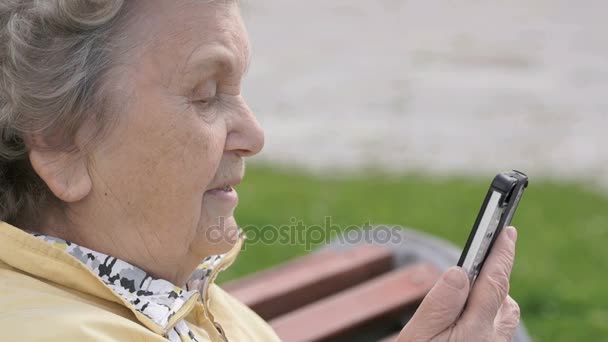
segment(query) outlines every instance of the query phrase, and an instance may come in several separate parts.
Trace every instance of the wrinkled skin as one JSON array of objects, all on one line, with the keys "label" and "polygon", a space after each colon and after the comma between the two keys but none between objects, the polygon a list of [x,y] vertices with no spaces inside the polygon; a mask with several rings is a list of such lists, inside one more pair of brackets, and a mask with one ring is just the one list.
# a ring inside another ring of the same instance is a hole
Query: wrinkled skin
[{"label": "wrinkled skin", "polygon": [[[151,0],[137,0],[139,20],[130,29],[129,37],[142,44],[137,59],[124,64],[117,74],[134,87],[128,91],[130,99],[116,126],[102,143],[87,151],[76,141],[76,150],[71,152],[49,150],[38,136],[30,139],[30,159],[34,168],[55,195],[64,202],[68,220],[52,209],[45,213],[39,231],[124,260],[155,276],[182,285],[203,257],[228,251],[232,245],[236,224],[233,214],[237,202],[217,194],[217,189],[227,185],[236,185],[244,175],[244,158],[260,152],[264,141],[263,132],[241,95],[241,81],[248,63],[249,43],[236,3],[231,1]],[[446,272],[428,295],[398,338],[402,342],[450,341],[456,342],[511,341],[519,320],[519,307],[508,295],[509,281],[515,250],[515,238],[509,240],[506,229],[498,240],[471,293],[467,309],[459,316],[469,293],[468,281],[462,270],[456,268]],[[215,231],[219,238],[212,242],[210,231]],[[86,124],[80,135],[87,136]]]},{"label": "wrinkled skin", "polygon": [[[234,245],[237,226],[233,214],[238,201],[208,191],[226,185],[236,186],[244,175],[244,159],[259,152],[264,143],[263,131],[241,95],[241,82],[249,62],[249,43],[237,3],[231,1],[151,0],[137,0],[134,13],[137,17],[128,28],[128,38],[138,51],[131,60],[123,61],[112,74],[117,87],[127,88],[128,99],[109,135],[89,151],[81,149],[74,152],[49,151],[35,145],[31,146],[30,159],[36,171],[58,198],[65,202],[69,221],[54,212],[48,212],[39,229],[42,233],[58,237],[124,260],[145,270],[154,276],[182,285],[204,257],[228,251]],[[79,134],[85,138],[88,129],[85,124]],[[83,147],[77,139],[76,148]]]},{"label": "wrinkled skin", "polygon": [[[446,272],[426,297],[413,317],[402,331],[398,338],[397,342],[484,342],[493,341],[502,342],[513,341],[514,335],[520,319],[520,313],[518,305],[508,294],[509,290],[509,281],[515,254],[515,243],[517,234],[514,228],[510,227],[503,231],[497,240],[486,262],[471,291],[469,291],[468,278],[462,269],[455,267]],[[465,311],[459,316],[468,297],[468,302]]]}]

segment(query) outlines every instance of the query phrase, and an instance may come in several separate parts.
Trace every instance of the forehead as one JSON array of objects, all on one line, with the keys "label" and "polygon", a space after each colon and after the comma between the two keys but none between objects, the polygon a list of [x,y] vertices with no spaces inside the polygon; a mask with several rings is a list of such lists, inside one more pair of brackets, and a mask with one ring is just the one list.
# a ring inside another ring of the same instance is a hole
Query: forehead
[{"label": "forehead", "polygon": [[174,67],[173,73],[201,71],[200,68],[219,68],[231,73],[244,72],[249,60],[250,50],[249,42],[236,1],[218,0],[213,1],[205,0],[145,0],[144,5],[145,26],[150,30],[146,35],[152,35],[152,39],[148,53],[162,69]]}]

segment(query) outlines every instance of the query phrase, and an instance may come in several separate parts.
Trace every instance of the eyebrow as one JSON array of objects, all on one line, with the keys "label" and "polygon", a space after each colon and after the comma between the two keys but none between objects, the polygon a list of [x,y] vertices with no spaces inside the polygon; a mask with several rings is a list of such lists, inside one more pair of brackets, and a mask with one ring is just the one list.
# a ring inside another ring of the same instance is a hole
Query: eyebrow
[{"label": "eyebrow", "polygon": [[[206,74],[208,75],[219,70],[228,75],[234,75],[238,70],[240,64],[237,55],[224,47],[217,46],[211,48],[207,47],[203,47],[195,50],[189,55],[184,69],[184,73],[191,74]],[[247,72],[251,62],[251,53],[249,52],[245,62],[246,63],[243,70],[243,77]]]}]

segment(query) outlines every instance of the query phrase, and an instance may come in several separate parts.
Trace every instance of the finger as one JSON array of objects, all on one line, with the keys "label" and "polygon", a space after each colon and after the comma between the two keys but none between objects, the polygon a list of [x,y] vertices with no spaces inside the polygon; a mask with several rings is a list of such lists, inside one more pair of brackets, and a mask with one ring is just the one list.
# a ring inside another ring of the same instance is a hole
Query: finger
[{"label": "finger", "polygon": [[495,339],[498,341],[513,342],[517,328],[520,323],[520,308],[516,301],[509,296],[507,296],[496,317],[494,323],[495,330],[497,338]]},{"label": "finger", "polygon": [[507,227],[500,235],[497,239],[479,275],[471,292],[467,308],[463,314],[463,321],[472,323],[474,325],[485,327],[492,325],[500,307],[507,296],[509,291],[509,281],[515,254],[515,242],[518,235],[514,227]]},{"label": "finger", "polygon": [[420,305],[413,317],[402,331],[397,341],[428,341],[452,325],[456,320],[460,314],[467,298],[469,290],[468,279],[464,271],[459,267],[453,267],[444,273],[440,279],[426,296]]}]

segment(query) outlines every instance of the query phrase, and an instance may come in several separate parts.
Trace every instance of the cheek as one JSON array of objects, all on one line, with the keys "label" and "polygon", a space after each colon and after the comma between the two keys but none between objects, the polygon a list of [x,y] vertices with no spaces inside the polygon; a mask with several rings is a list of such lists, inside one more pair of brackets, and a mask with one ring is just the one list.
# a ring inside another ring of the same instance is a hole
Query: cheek
[{"label": "cheek", "polygon": [[198,128],[193,131],[191,136],[183,144],[183,158],[178,158],[177,163],[182,165],[182,175],[185,179],[189,179],[191,183],[186,185],[190,187],[195,186],[196,189],[205,191],[215,176],[222,157],[225,143],[225,131],[221,125],[217,125],[199,124]]},{"label": "cheek", "polygon": [[150,144],[158,146],[158,152],[163,161],[158,164],[160,174],[166,173],[169,182],[173,183],[166,186],[187,194],[193,192],[201,194],[214,177],[223,153],[226,136],[225,122],[221,120],[207,120],[196,113],[196,107],[189,106],[183,107],[182,103],[176,100],[174,104],[172,100],[167,100],[167,106],[168,120],[164,117],[159,118],[159,122],[163,122],[165,126],[156,131],[161,132],[152,138],[156,140]]},{"label": "cheek", "polygon": [[181,111],[174,106],[169,106],[165,103],[151,101],[148,105],[135,111],[113,134],[108,145],[96,154],[101,180],[97,181],[99,188],[105,188],[116,197],[123,198],[133,211],[145,210],[159,214],[167,211],[184,213],[200,207],[200,198],[215,175],[223,153],[226,132],[225,123],[220,120],[206,122],[192,111]]}]

